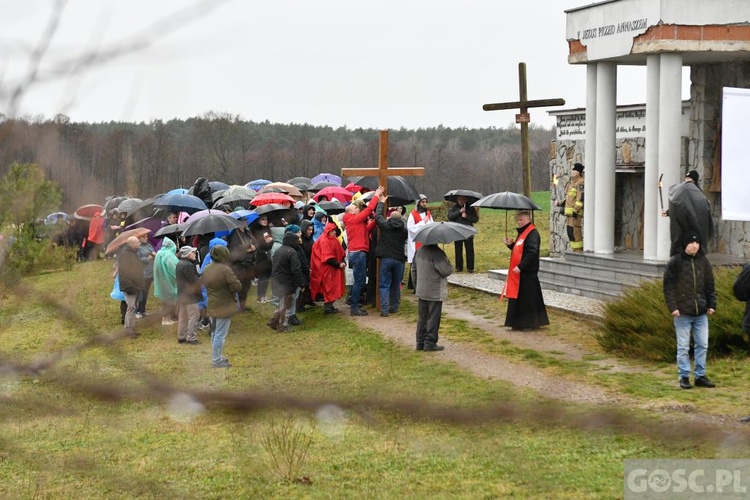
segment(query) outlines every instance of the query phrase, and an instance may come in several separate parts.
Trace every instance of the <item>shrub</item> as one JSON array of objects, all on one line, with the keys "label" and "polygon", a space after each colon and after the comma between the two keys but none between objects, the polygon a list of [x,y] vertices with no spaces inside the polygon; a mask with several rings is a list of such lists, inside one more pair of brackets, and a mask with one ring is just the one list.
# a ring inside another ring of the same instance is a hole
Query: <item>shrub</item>
[{"label": "shrub", "polygon": [[[607,350],[629,357],[657,361],[673,361],[675,357],[675,335],[672,317],[666,307],[663,292],[663,280],[655,280],[629,292],[622,298],[605,304],[605,320],[604,331],[598,338],[599,343]],[[716,313],[709,318],[709,356],[719,356],[734,354],[738,351],[746,353],[748,349],[748,337],[742,331],[742,319],[744,312],[744,303],[737,301],[732,294],[733,283],[740,270],[736,267],[713,268],[716,283],[717,303]]]}]

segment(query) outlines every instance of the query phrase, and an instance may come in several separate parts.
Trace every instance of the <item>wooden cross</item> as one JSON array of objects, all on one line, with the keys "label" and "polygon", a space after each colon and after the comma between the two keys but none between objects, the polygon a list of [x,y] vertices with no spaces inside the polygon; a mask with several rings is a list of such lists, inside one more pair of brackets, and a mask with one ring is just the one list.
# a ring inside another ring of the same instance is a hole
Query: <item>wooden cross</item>
[{"label": "wooden cross", "polygon": [[[389,147],[387,130],[381,130],[380,132],[378,168],[343,168],[341,171],[342,177],[362,175],[369,176],[376,174],[378,177],[378,184],[385,187],[386,190],[384,194],[387,196],[387,180],[389,176],[423,176],[426,170],[422,167],[409,167],[389,168],[388,163],[388,151]],[[376,299],[376,309],[380,309],[379,277],[380,271],[380,261],[378,258],[377,265],[375,293]],[[386,200],[383,213],[387,213],[388,201]]]},{"label": "wooden cross", "polygon": [[483,110],[490,111],[512,109],[519,109],[520,113],[516,114],[515,121],[520,124],[521,128],[523,173],[523,187],[525,196],[531,197],[531,184],[530,161],[529,138],[528,125],[530,121],[530,115],[527,108],[537,107],[560,106],[565,104],[565,99],[527,100],[526,71],[526,64],[522,62],[518,64],[519,72],[519,87],[520,101],[488,104],[483,105]]},{"label": "wooden cross", "polygon": [[342,168],[342,177],[362,175],[363,176],[370,176],[377,175],[379,185],[384,186],[386,190],[384,194],[387,195],[387,180],[389,176],[423,176],[426,170],[422,167],[409,167],[389,168],[388,163],[388,152],[389,146],[387,130],[380,130],[379,155],[379,159],[378,168]]}]

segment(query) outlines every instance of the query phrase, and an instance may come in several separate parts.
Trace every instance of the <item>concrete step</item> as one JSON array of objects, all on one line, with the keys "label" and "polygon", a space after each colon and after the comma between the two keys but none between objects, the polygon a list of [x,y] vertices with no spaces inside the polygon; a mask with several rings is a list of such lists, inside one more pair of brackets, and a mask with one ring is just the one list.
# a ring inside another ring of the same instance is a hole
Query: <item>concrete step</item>
[{"label": "concrete step", "polygon": [[662,276],[666,267],[666,261],[653,261],[643,260],[641,253],[635,252],[619,252],[609,255],[597,255],[590,253],[570,252],[566,252],[563,257],[564,260],[573,263],[581,263],[586,265],[638,272],[648,275],[657,276]]},{"label": "concrete step", "polygon": [[[546,273],[540,270],[539,275],[540,284],[544,290],[553,290],[558,292],[601,300],[610,300],[621,297],[625,290],[632,287],[634,285],[621,284],[599,280],[588,280],[562,274],[556,274]],[[489,270],[488,275],[493,278],[504,281],[507,279],[507,270]]]},{"label": "concrete step", "polygon": [[595,263],[584,263],[568,259],[540,258],[540,274],[560,276],[564,281],[566,276],[583,279],[636,286],[645,280],[657,279],[661,277],[663,273],[654,272],[653,268],[650,272],[638,270],[608,266],[606,262]]}]

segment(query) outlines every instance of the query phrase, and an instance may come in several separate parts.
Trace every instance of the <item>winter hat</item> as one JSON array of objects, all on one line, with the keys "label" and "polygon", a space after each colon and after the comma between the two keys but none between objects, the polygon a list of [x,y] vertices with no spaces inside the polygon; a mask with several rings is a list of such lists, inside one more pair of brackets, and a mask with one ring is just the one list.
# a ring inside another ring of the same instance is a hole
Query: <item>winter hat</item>
[{"label": "winter hat", "polygon": [[402,218],[401,217],[401,213],[397,207],[393,207],[389,208],[387,213],[387,217],[392,217],[396,219]]},{"label": "winter hat", "polygon": [[687,245],[693,242],[697,242],[699,244],[702,242],[698,233],[694,231],[687,231],[683,236],[683,247],[687,247]]},{"label": "winter hat", "polygon": [[417,201],[425,200],[426,201],[428,200],[427,196],[423,194],[419,194],[419,197]]},{"label": "winter hat", "polygon": [[584,165],[580,163],[575,163],[573,169],[574,170],[580,172],[578,173],[583,173],[584,169]]},{"label": "winter hat", "polygon": [[286,226],[286,232],[296,233],[300,233],[301,231],[301,227],[295,224],[290,224]]},{"label": "winter hat", "polygon": [[697,171],[696,170],[692,170],[688,172],[685,177],[687,178],[691,178],[693,181],[693,182],[697,184],[699,180],[699,175]]},{"label": "winter hat", "polygon": [[299,201],[296,201],[294,204],[294,208],[298,209],[302,209],[305,206],[303,202]]},{"label": "winter hat", "polygon": [[183,246],[179,249],[179,254],[180,258],[187,258],[190,253],[195,252],[196,252],[198,248],[187,245]]}]

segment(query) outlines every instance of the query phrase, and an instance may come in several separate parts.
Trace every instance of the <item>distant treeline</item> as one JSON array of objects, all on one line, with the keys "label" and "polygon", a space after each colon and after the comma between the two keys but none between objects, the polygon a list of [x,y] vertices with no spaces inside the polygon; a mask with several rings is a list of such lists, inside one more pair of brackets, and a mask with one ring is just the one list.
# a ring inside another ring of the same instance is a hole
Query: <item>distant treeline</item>
[{"label": "distant treeline", "polygon": [[[322,172],[340,174],[343,167],[378,167],[378,130],[246,121],[237,115],[210,112],[196,119],[145,122],[73,123],[67,116],[57,115],[54,119],[30,118],[0,121],[0,175],[4,174],[13,162],[41,164],[51,179],[63,186],[64,208],[69,210],[84,203],[101,202],[107,195],[124,194],[143,198],[178,187],[189,188],[198,176],[233,184],[244,184],[258,177],[282,182],[296,176],[312,177]],[[458,188],[475,190],[486,194],[508,190],[522,192],[520,131],[513,127],[472,129],[440,127],[390,130],[389,166],[421,166],[426,168],[426,176],[414,180],[416,188],[434,200],[448,190]],[[532,190],[549,189],[549,152],[555,129],[531,127]]]}]

